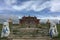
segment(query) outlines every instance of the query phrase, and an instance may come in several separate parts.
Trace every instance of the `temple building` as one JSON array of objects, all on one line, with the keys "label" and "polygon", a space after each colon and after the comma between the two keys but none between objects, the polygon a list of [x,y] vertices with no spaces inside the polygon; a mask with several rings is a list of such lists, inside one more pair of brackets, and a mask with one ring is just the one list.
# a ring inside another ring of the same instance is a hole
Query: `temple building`
[{"label": "temple building", "polygon": [[27,16],[29,17],[23,16],[22,19],[19,19],[19,24],[23,27],[28,27],[28,28],[32,27],[36,27],[40,22],[39,23],[40,20],[36,18],[38,17],[33,16],[35,17]]}]

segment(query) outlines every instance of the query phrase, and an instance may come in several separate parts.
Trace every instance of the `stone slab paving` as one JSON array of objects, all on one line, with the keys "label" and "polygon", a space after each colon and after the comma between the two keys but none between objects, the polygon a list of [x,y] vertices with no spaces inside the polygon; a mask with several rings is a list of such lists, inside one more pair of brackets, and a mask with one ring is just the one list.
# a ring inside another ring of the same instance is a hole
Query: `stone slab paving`
[{"label": "stone slab paving", "polygon": [[29,38],[16,38],[12,40],[52,40],[48,37],[33,37]]},{"label": "stone slab paving", "polygon": [[51,40],[49,39],[12,39],[15,40]]}]

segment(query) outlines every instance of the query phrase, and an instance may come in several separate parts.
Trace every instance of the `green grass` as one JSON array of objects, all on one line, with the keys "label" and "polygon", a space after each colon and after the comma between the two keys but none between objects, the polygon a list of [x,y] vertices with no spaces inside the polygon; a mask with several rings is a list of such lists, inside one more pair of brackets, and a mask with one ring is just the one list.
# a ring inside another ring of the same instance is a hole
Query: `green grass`
[{"label": "green grass", "polygon": [[60,38],[60,24],[57,24],[57,29],[59,33],[58,38],[59,40]]},{"label": "green grass", "polygon": [[2,28],[2,24],[0,24],[0,36],[1,34]]}]

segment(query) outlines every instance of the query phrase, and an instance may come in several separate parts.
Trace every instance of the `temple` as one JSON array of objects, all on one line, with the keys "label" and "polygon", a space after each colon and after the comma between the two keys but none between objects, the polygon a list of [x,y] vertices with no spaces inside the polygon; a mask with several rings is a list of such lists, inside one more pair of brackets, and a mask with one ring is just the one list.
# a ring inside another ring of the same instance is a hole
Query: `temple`
[{"label": "temple", "polygon": [[22,27],[24,25],[26,27],[36,27],[40,22],[39,23],[40,19],[38,19],[34,16],[35,17],[27,16],[29,17],[23,16],[22,19],[19,19],[19,23]]}]

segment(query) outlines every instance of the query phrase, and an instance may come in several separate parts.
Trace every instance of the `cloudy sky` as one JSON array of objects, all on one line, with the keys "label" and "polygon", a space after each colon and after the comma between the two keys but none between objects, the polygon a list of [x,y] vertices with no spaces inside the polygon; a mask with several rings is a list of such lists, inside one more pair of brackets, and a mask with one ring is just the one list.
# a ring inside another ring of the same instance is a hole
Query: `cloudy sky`
[{"label": "cloudy sky", "polygon": [[60,17],[60,7],[59,9],[60,5],[60,0],[0,0],[0,16],[3,15],[3,17],[13,16],[16,17],[14,16],[19,16],[19,18],[23,16],[30,16],[28,15],[32,16],[36,16],[38,18],[47,18],[48,20],[48,18],[52,19],[56,19],[54,18],[59,19]]}]

